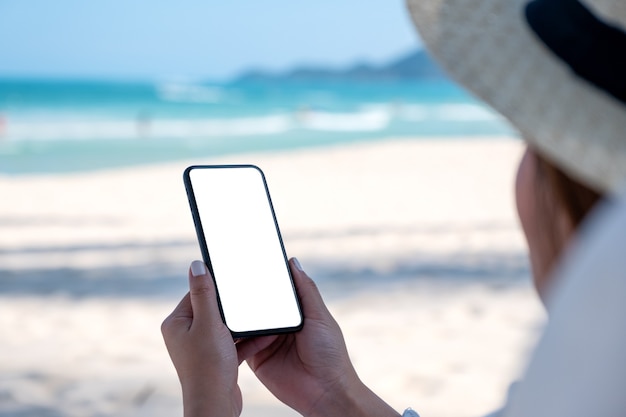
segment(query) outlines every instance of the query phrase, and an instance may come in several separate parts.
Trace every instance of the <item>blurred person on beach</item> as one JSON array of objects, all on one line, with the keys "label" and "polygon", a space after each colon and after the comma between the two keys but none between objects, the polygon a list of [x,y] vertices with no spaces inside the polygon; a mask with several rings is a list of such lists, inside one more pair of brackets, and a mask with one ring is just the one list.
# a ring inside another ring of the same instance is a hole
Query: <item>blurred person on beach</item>
[{"label": "blurred person on beach", "polygon": [[6,119],[1,113],[0,116],[0,139],[1,139],[5,136],[6,132],[6,128],[7,124]]},{"label": "blurred person on beach", "polygon": [[[485,0],[478,3],[467,0],[408,0],[410,13],[427,47],[453,77],[509,119],[527,143],[527,149],[519,165],[515,188],[518,215],[527,243],[534,285],[540,298],[550,311],[552,297],[557,291],[560,264],[577,241],[581,229],[600,201],[609,201],[618,195],[626,177],[626,64],[622,54],[626,49],[626,8],[620,0]],[[189,271],[190,291],[161,326],[164,338],[182,385],[185,416],[238,416],[242,410],[242,396],[237,384],[238,365],[245,360],[259,379],[277,398],[304,416],[396,416],[400,415],[361,382],[349,358],[340,327],[330,314],[314,282],[307,275],[294,257],[290,265],[305,317],[304,328],[296,334],[260,337],[233,342],[232,337],[220,318],[213,281],[204,264],[194,260]],[[403,416],[417,416],[413,410],[406,409]]]},{"label": "blurred person on beach", "polygon": [[151,121],[152,117],[148,111],[141,111],[137,114],[136,121],[136,130],[138,138],[149,138],[151,131]]}]

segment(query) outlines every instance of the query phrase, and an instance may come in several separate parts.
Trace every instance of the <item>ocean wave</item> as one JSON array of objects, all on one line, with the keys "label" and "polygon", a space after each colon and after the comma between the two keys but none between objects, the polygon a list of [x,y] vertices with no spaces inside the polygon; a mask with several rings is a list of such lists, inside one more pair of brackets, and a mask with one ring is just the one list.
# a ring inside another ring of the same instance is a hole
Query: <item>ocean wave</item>
[{"label": "ocean wave", "polygon": [[152,119],[141,115],[134,119],[117,120],[113,119],[75,120],[68,118],[53,121],[49,120],[23,120],[7,123],[3,138],[11,141],[30,140],[95,140],[146,138],[185,138],[272,135],[284,133],[297,129],[304,130],[334,132],[362,132],[383,130],[388,126],[391,116],[388,111],[365,111],[349,113],[339,113],[302,110],[297,112],[253,117],[202,119]]},{"label": "ocean wave", "polygon": [[[113,117],[95,118],[78,113],[63,113],[59,115],[43,114],[31,114],[29,118],[7,119],[0,130],[0,141],[42,140],[99,140],[148,138],[171,139],[277,135],[295,131],[330,132],[344,133],[375,132],[392,134],[396,121],[418,124],[424,122],[443,123],[441,124],[476,122],[497,122],[502,118],[494,112],[480,105],[455,103],[429,105],[425,104],[377,103],[363,106],[352,112],[337,112],[314,110],[305,108],[292,112],[285,110],[275,114],[244,117],[218,118],[154,118],[140,113],[134,118],[117,118]],[[419,132],[419,125],[414,129]]]},{"label": "ocean wave", "polygon": [[497,119],[501,117],[498,113],[482,105],[466,104],[462,104],[446,104],[435,106],[434,110],[437,117],[442,120],[467,121],[487,121]]},{"label": "ocean wave", "polygon": [[444,103],[446,104],[422,105],[412,104],[408,105],[400,104],[396,104],[394,113],[398,118],[408,121],[423,121],[427,120],[446,121],[469,122],[492,121],[501,119],[500,115],[486,107],[478,104],[460,103]]},{"label": "ocean wave", "polygon": [[219,87],[206,86],[190,84],[172,83],[166,83],[156,86],[157,95],[162,101],[177,102],[202,103],[216,103],[221,101],[225,93]]},{"label": "ocean wave", "polygon": [[10,140],[77,140],[147,138],[176,138],[209,137],[244,136],[277,134],[291,130],[293,126],[292,117],[285,115],[271,115],[267,116],[224,119],[160,119],[138,118],[134,120],[101,120],[87,121],[77,120],[20,122],[8,123],[5,132],[4,138]]},{"label": "ocean wave", "polygon": [[391,119],[391,115],[388,111],[378,109],[346,113],[342,113],[311,111],[304,110],[296,114],[301,128],[320,131],[353,132],[378,131],[387,127]]}]

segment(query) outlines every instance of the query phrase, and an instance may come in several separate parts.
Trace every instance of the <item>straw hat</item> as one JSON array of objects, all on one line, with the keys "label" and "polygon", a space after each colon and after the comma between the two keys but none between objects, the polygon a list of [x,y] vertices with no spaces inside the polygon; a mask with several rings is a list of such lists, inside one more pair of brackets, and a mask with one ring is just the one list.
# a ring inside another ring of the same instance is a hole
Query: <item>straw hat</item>
[{"label": "straw hat", "polygon": [[407,0],[411,16],[426,46],[450,75],[509,119],[532,146],[574,178],[603,192],[616,193],[626,179],[626,0],[447,0]]}]

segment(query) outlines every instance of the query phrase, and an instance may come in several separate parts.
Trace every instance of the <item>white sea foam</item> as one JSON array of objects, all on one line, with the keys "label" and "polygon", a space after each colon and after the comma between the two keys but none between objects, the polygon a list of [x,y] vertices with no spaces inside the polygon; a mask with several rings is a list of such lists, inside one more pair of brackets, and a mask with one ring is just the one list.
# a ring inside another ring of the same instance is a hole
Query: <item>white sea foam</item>
[{"label": "white sea foam", "polygon": [[137,135],[137,123],[133,121],[100,120],[96,121],[64,120],[58,121],[44,121],[18,122],[10,123],[6,131],[6,137],[10,140],[49,140],[66,139],[70,140],[89,139],[98,139],[105,138],[114,139],[132,137]]},{"label": "white sea foam", "polygon": [[388,126],[391,118],[391,114],[385,110],[378,109],[347,113],[338,113],[314,111],[307,111],[299,113],[298,117],[301,127],[312,130],[345,132],[374,131],[381,130]]},{"label": "white sea foam", "polygon": [[286,132],[292,128],[292,119],[287,115],[272,115],[268,116],[226,119],[207,119],[190,121],[186,120],[157,120],[148,127],[160,136],[167,137],[193,137],[238,136],[263,135],[276,134]]},{"label": "white sea foam", "polygon": [[453,104],[443,104],[433,107],[434,116],[442,120],[469,121],[486,121],[493,120],[500,117],[497,113],[484,106],[476,105],[474,104],[457,103]]},{"label": "white sea foam", "polygon": [[217,87],[177,83],[165,83],[156,87],[159,98],[164,101],[202,103],[215,103],[221,101],[224,94],[222,90]]},{"label": "white sea foam", "polygon": [[435,104],[437,105],[415,104],[406,105],[398,104],[395,108],[395,115],[401,119],[409,121],[423,121],[427,120],[448,121],[463,121],[468,122],[477,121],[493,121],[501,118],[497,113],[483,106],[477,104],[457,103],[451,103],[447,104]]},{"label": "white sea foam", "polygon": [[70,112],[55,114],[46,113],[30,114],[28,118],[12,119],[6,123],[1,139],[7,141],[34,140],[98,140],[148,138],[161,138],[165,139],[270,135],[282,134],[297,130],[346,133],[353,132],[382,132],[386,129],[393,129],[393,120],[416,123],[428,121],[439,122],[473,122],[496,121],[501,118],[496,113],[477,104],[436,104],[370,103],[350,112],[334,112],[303,109],[295,112],[290,112],[284,109],[274,114],[258,116],[222,118],[153,118],[147,117],[123,118],[88,116]]},{"label": "white sea foam", "polygon": [[95,120],[91,121],[77,120],[18,122],[9,124],[6,131],[6,139],[11,140],[60,140],[126,139],[139,137],[160,138],[215,137],[226,136],[268,135],[281,133],[292,129],[293,125],[292,118],[288,115],[271,115],[257,117],[222,119],[166,119],[108,120]]}]

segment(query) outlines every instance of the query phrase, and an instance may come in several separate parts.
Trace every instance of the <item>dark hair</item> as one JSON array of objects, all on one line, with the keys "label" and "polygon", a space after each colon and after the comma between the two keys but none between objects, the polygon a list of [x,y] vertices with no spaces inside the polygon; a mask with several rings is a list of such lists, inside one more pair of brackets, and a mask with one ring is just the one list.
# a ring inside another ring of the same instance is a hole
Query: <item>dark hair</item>
[{"label": "dark hair", "polygon": [[589,187],[574,179],[540,154],[537,154],[537,166],[538,174],[544,178],[547,184],[547,191],[553,193],[556,199],[565,209],[573,226],[577,229],[593,208],[603,197],[601,193]]},{"label": "dark hair", "polygon": [[[564,220],[576,230],[580,226],[596,204],[602,199],[602,194],[574,179],[539,153],[535,152],[536,158],[536,174],[539,180],[538,199],[539,209],[545,213],[539,225],[546,238],[541,241],[543,246],[540,250],[544,259],[547,263],[541,267],[548,271],[552,269],[568,244],[567,237],[558,232],[559,226]],[[568,217],[566,219],[560,218],[563,214]]]}]

